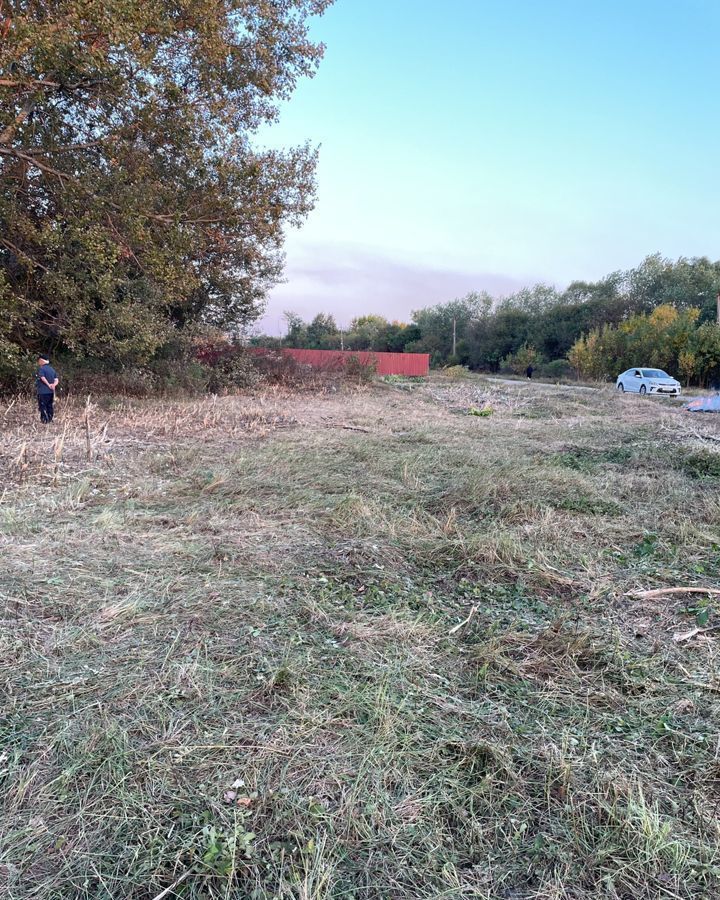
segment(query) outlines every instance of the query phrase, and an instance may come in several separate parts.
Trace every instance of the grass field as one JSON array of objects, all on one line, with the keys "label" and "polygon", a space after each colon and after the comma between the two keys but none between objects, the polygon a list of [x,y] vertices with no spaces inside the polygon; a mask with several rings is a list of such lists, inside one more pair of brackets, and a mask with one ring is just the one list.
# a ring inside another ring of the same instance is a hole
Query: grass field
[{"label": "grass field", "polygon": [[667,588],[720,588],[720,423],[664,403],[601,391],[435,377],[428,385],[398,383],[312,394],[275,391],[195,402],[63,404],[52,428],[42,430],[28,401],[2,407],[2,647],[0,891],[7,900],[296,898],[300,900],[439,898],[720,898],[720,692],[716,593],[665,592]]}]

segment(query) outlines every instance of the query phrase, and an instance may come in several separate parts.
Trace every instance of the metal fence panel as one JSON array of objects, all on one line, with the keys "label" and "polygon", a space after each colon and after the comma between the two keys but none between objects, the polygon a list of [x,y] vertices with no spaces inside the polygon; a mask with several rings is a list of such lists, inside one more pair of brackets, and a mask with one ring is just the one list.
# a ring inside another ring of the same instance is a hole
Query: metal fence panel
[{"label": "metal fence panel", "polygon": [[[286,348],[282,348],[279,352],[312,367],[328,371],[338,370],[344,367],[349,357],[356,357],[364,365],[375,363],[378,375],[429,376],[429,354],[364,351],[317,350]],[[263,348],[257,348],[261,353]]]}]

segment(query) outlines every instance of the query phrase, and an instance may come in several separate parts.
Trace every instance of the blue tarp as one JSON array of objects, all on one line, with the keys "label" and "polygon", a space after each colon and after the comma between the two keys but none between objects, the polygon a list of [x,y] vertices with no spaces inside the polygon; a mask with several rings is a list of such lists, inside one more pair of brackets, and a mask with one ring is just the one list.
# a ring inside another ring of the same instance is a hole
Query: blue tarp
[{"label": "blue tarp", "polygon": [[696,412],[720,412],[720,394],[708,397],[699,397],[689,402],[685,407],[686,410]]}]

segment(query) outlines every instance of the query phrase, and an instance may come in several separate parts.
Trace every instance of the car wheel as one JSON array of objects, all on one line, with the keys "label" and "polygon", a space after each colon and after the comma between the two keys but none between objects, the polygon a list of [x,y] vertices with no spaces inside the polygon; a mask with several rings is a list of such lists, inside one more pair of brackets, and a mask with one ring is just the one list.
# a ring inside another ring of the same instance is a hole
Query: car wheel
[{"label": "car wheel", "polygon": [[639,393],[642,395],[647,393],[647,389],[645,385],[641,385],[640,388]]},{"label": "car wheel", "polygon": [[618,391],[619,391],[622,393],[626,392],[625,391],[623,383],[619,383],[617,387]]}]

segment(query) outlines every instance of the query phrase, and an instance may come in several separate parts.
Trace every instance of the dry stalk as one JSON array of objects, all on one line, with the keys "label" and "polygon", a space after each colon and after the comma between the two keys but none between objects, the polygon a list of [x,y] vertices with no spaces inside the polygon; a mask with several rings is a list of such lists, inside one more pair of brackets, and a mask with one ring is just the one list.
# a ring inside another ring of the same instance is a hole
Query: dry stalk
[{"label": "dry stalk", "polygon": [[63,428],[62,434],[55,440],[53,445],[54,461],[53,479],[56,484],[59,478],[60,465],[62,461],[64,447],[66,439],[68,423],[66,418]]},{"label": "dry stalk", "polygon": [[13,462],[13,466],[18,470],[21,481],[28,468],[27,442],[23,442],[21,445],[17,456]]},{"label": "dry stalk", "polygon": [[692,586],[694,587],[673,587],[642,591],[634,591],[628,592],[626,596],[633,597],[639,599],[655,599],[674,594],[693,593],[720,595],[720,589]]},{"label": "dry stalk", "polygon": [[92,459],[93,451],[91,438],[90,423],[91,400],[89,395],[86,401],[84,415],[84,419],[86,442],[86,457],[90,462]]}]

